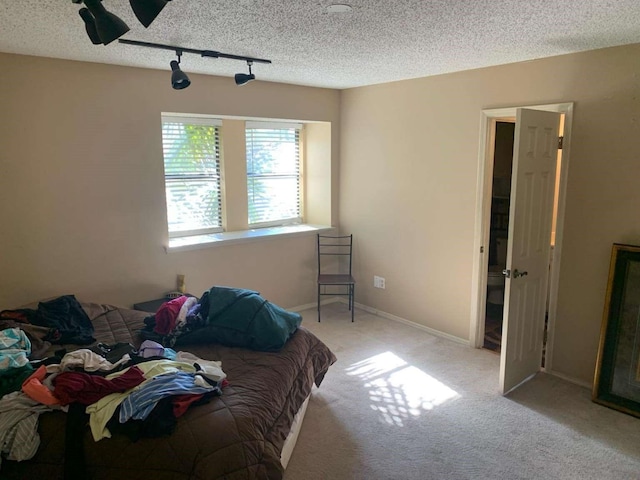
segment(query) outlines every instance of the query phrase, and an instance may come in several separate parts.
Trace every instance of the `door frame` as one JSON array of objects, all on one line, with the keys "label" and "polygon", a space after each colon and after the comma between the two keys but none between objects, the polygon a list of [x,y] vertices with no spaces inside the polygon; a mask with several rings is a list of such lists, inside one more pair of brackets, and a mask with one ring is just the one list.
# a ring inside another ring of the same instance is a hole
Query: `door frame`
[{"label": "door frame", "polygon": [[548,324],[545,357],[545,371],[551,371],[557,306],[558,288],[563,236],[567,181],[570,153],[573,111],[573,102],[537,105],[525,105],[493,109],[483,109],[481,113],[476,204],[471,302],[470,337],[470,346],[482,349],[484,338],[487,279],[485,274],[488,268],[488,253],[491,207],[491,196],[493,177],[493,161],[495,137],[495,123],[500,120],[515,121],[517,107],[556,112],[564,115],[563,143],[559,187],[555,242],[552,265],[550,273]]}]

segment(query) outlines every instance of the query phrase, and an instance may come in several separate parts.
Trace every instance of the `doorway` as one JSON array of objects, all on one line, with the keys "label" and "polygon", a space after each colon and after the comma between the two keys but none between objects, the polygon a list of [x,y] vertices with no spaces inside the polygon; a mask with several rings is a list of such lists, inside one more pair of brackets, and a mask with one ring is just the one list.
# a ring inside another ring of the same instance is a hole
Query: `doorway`
[{"label": "doorway", "polygon": [[[481,112],[481,141],[479,159],[474,262],[474,276],[472,284],[472,304],[470,338],[471,345],[477,348],[485,347],[485,333],[489,332],[488,313],[494,318],[500,318],[504,308],[504,290],[498,282],[488,280],[491,270],[495,274],[503,262],[501,240],[506,238],[505,229],[509,223],[510,203],[510,174],[511,166],[504,162],[505,157],[512,158],[512,153],[503,151],[506,145],[513,150],[513,140],[510,131],[514,125],[517,107],[486,110]],[[547,314],[545,338],[547,347],[543,354],[545,370],[552,370],[552,349],[560,258],[564,212],[564,202],[568,165],[573,103],[522,107],[533,110],[541,110],[560,113],[563,120],[560,126],[563,130],[562,161],[557,164],[552,234],[551,239],[553,261],[550,265],[546,307]]]},{"label": "doorway", "polygon": [[515,120],[508,119],[495,122],[491,196],[491,211],[488,228],[489,232],[487,282],[485,314],[485,327],[483,348],[500,354],[501,348],[504,302],[505,278],[502,272],[506,269],[510,198],[515,128]]}]

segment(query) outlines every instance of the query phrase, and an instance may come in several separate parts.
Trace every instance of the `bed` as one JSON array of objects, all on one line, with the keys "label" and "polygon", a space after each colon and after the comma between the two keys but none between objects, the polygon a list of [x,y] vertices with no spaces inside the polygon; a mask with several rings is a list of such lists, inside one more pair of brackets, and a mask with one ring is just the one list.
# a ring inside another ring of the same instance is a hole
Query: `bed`
[{"label": "bed", "polygon": [[[262,352],[213,344],[194,345],[182,348],[203,359],[220,360],[229,382],[222,394],[205,404],[191,407],[178,421],[174,432],[168,436],[141,439],[134,442],[122,434],[95,443],[87,426],[73,441],[83,447],[86,465],[86,477],[95,480],[120,478],[131,480],[226,479],[280,479],[296,436],[291,427],[298,425],[313,385],[319,386],[329,367],[337,358],[317,337],[301,326],[279,352]],[[21,462],[4,461],[0,473],[2,479],[62,479],[64,475],[66,413],[57,411],[40,415],[39,431],[41,443],[37,453],[32,459]],[[80,303],[95,327],[94,338],[103,343],[131,342],[135,347],[140,344],[139,332],[148,313],[102,304]]]}]

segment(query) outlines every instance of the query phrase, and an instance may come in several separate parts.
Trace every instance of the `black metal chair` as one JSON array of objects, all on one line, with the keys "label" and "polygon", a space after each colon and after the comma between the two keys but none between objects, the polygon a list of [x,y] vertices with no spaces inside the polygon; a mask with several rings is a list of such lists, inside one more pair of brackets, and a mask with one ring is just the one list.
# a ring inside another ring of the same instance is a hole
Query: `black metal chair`
[{"label": "black metal chair", "polygon": [[317,234],[317,243],[318,273],[317,286],[318,296],[317,301],[318,319],[320,323],[320,316],[321,296],[348,296],[348,305],[351,312],[351,320],[354,321],[354,307],[355,281],[352,272],[353,235],[332,236]]}]

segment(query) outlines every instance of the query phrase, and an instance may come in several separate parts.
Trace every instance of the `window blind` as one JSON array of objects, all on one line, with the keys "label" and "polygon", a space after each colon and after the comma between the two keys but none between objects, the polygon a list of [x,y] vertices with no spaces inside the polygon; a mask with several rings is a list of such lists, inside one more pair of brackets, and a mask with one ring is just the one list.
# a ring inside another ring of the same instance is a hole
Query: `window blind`
[{"label": "window blind", "polygon": [[162,132],[168,224],[170,237],[211,233],[222,231],[221,204],[220,143],[220,122],[214,119],[170,117],[162,115]]},{"label": "window blind", "polygon": [[250,227],[263,227],[296,223],[301,222],[300,189],[300,124],[285,124],[253,122],[246,122],[247,189],[248,197],[248,222]]}]

